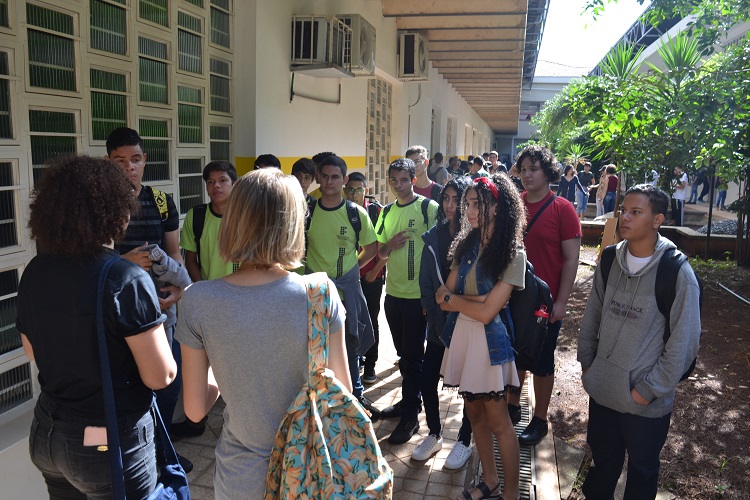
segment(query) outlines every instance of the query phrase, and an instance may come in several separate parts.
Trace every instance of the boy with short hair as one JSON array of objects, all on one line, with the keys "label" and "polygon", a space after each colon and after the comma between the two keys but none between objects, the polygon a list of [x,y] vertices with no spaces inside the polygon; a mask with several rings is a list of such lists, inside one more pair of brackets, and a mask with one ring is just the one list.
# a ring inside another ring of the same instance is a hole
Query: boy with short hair
[{"label": "boy with short hair", "polygon": [[427,149],[420,145],[416,145],[410,147],[406,152],[405,157],[413,161],[415,165],[416,175],[413,191],[417,194],[436,201],[438,199],[442,186],[430,179],[427,172],[428,168],[428,153]]},{"label": "boy with short hair", "polygon": [[258,156],[254,162],[254,169],[269,168],[276,168],[281,169],[280,161],[275,155],[271,154],[263,154]]},{"label": "boy with short hair", "polygon": [[308,192],[310,186],[315,178],[316,168],[314,161],[308,158],[301,158],[293,164],[291,173],[299,182],[306,197],[307,203],[309,204],[315,199]]},{"label": "boy with short hair", "polygon": [[[626,451],[628,456],[627,479],[623,498],[654,498],[657,492],[660,452],[667,437],[677,384],[697,355],[701,331],[700,316],[700,286],[687,260],[680,264],[675,281],[674,298],[668,316],[662,314],[655,299],[658,273],[663,258],[671,258],[676,248],[672,242],[660,236],[658,231],[665,218],[670,198],[664,192],[647,183],[630,188],[623,199],[619,219],[620,232],[624,240],[616,245],[616,253],[605,282],[601,264],[595,272],[593,286],[584,314],[579,335],[577,359],[581,363],[583,385],[590,397],[587,438],[594,460],[581,489],[587,498],[612,498],[622,469]],[[669,333],[665,338],[665,326]]]}]

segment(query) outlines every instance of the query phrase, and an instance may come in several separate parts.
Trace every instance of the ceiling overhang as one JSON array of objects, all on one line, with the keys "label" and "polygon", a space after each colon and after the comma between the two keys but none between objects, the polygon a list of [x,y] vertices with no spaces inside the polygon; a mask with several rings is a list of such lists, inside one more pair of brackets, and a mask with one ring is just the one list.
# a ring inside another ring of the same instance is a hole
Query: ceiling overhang
[{"label": "ceiling overhang", "polygon": [[429,57],[434,69],[438,71],[496,133],[513,135],[517,134],[522,84],[531,82],[549,0],[477,0],[467,1],[445,0],[382,0],[383,16],[394,18],[398,29],[418,32],[429,40]]}]

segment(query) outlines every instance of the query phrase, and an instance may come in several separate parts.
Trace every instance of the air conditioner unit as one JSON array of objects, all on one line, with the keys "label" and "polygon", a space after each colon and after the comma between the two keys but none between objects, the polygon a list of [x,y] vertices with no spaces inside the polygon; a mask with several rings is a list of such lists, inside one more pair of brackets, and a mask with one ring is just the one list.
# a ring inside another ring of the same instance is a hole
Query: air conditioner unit
[{"label": "air conditioner unit", "polygon": [[417,33],[402,32],[400,35],[400,58],[398,79],[406,81],[421,81],[428,80],[428,72],[429,52],[427,39]]},{"label": "air conditioner unit", "polygon": [[351,28],[335,17],[316,15],[293,15],[291,27],[291,61],[290,70],[297,72],[302,72],[319,77],[351,77],[350,66],[346,53],[351,45]]},{"label": "air conditioner unit", "polygon": [[349,56],[351,64],[351,72],[357,76],[370,76],[374,75],[375,67],[376,31],[374,27],[360,15],[356,14],[346,14],[337,16],[341,21],[352,29],[350,50],[347,55]]}]

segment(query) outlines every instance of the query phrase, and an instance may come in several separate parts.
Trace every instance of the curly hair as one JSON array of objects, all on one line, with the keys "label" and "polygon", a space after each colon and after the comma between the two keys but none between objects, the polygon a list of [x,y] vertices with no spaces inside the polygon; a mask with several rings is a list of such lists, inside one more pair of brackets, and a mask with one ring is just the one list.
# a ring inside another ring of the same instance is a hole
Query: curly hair
[{"label": "curly hair", "polygon": [[46,254],[85,258],[95,257],[103,251],[103,245],[122,239],[131,215],[136,212],[137,202],[132,186],[123,169],[108,160],[83,156],[67,156],[54,159],[44,171],[31,195],[29,227],[32,239],[36,240],[39,251]]},{"label": "curly hair", "polygon": [[560,179],[561,173],[554,154],[548,148],[537,145],[529,145],[522,150],[515,158],[515,162],[520,170],[522,161],[529,157],[533,165],[538,162],[544,171],[547,178],[548,182],[552,183],[556,182]]},{"label": "curly hair", "polygon": [[[439,206],[437,214],[437,224],[447,223],[448,221],[444,211],[443,204],[447,189],[451,188],[455,190],[460,201],[462,199],[463,193],[469,186],[471,182],[469,178],[465,176],[458,177],[455,177],[448,181],[442,189],[438,197],[439,202]],[[460,229],[462,214],[462,207],[460,202],[457,209],[455,218],[453,222],[452,234],[456,234]]]},{"label": "curly hair", "polygon": [[[480,237],[482,232],[492,231],[490,241],[484,249],[478,262],[494,277],[500,277],[516,254],[518,249],[523,247],[523,232],[526,222],[526,212],[518,191],[506,174],[497,174],[490,177],[498,192],[498,200],[495,201],[494,195],[489,186],[481,182],[475,182],[464,191],[461,204],[462,217],[461,222],[461,230],[452,243],[448,257],[459,263],[467,251]],[[479,213],[477,230],[472,228],[466,216],[467,196],[470,191],[477,191]],[[495,210],[494,228],[488,228],[490,210]]]}]

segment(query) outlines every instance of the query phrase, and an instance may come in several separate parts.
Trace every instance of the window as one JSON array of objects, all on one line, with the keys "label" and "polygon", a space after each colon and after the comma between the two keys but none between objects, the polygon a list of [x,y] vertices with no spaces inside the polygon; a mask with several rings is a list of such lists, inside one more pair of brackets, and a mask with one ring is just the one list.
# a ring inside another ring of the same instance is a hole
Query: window
[{"label": "window", "polygon": [[211,43],[219,45],[228,48],[230,47],[230,9],[229,0],[210,0],[211,6]]},{"label": "window", "polygon": [[168,0],[139,0],[139,14],[140,18],[165,27],[169,26]]},{"label": "window", "polygon": [[0,138],[11,139],[13,138],[11,107],[11,95],[10,80],[9,76],[11,75],[9,61],[9,53],[5,51],[0,51]]},{"label": "window", "polygon": [[220,160],[231,161],[230,146],[231,148],[231,129],[229,125],[210,125],[210,157],[211,161]]},{"label": "window", "polygon": [[214,112],[231,113],[230,100],[230,70],[231,66],[229,62],[215,58],[210,58],[210,111]]},{"label": "window", "polygon": [[8,0],[0,0],[0,26],[5,27],[9,27],[9,19],[8,4]]},{"label": "window", "polygon": [[178,12],[178,69],[193,73],[202,74],[203,70],[202,57],[202,19],[183,12]]},{"label": "window", "polygon": [[17,296],[19,277],[19,269],[11,269],[0,272],[0,355],[5,355],[17,351],[18,355],[14,357],[3,356],[4,362],[0,365],[0,369],[5,370],[0,375],[0,414],[5,413],[33,399],[33,387],[31,367],[29,362],[21,354],[22,345],[20,335],[16,327]]},{"label": "window", "polygon": [[139,73],[140,100],[144,102],[150,102],[164,104],[169,104],[168,79],[168,48],[167,44],[143,37],[139,37]]},{"label": "window", "polygon": [[200,89],[178,85],[178,113],[179,143],[203,143],[202,122],[202,90]]},{"label": "window", "polygon": [[36,183],[42,174],[45,167],[45,162],[50,159],[62,154],[73,154],[77,152],[77,134],[78,130],[75,112],[56,111],[35,109],[29,109],[29,118],[33,181]]},{"label": "window", "polygon": [[[20,189],[20,185],[17,165],[13,162],[5,160],[0,162],[0,248],[4,248],[15,247],[19,245],[18,193]],[[2,329],[3,324],[0,324],[0,347],[3,343]],[[2,302],[0,299],[0,317],[2,314]],[[6,351],[0,350],[0,355]]]},{"label": "window", "polygon": [[127,78],[125,74],[114,73],[92,68],[90,72],[90,85],[92,89],[99,89],[91,91],[91,123],[93,140],[106,140],[110,132],[116,128],[127,126]]},{"label": "window", "polygon": [[205,7],[204,6],[204,1],[202,0],[187,0],[188,2],[201,8]]},{"label": "window", "polygon": [[[107,1],[101,0],[91,0],[90,5],[91,14],[90,19],[91,40],[90,41],[91,48],[117,54],[125,55],[127,51],[126,20],[126,12],[124,8]],[[126,0],[112,0],[113,2],[124,4]]]},{"label": "window", "polygon": [[74,20],[72,16],[32,4],[26,4],[28,31],[29,82],[30,86],[67,91],[75,91],[77,87],[76,80],[74,33]]},{"label": "window", "polygon": [[203,197],[204,189],[202,176],[203,162],[203,158],[181,158],[178,160],[179,182],[179,204],[180,214],[186,214],[193,207],[203,202]]},{"label": "window", "polygon": [[169,163],[170,157],[169,124],[168,120],[158,119],[149,119],[143,118],[139,120],[139,134],[143,140],[145,152],[147,155],[147,165],[144,171],[143,182],[159,181],[166,181],[170,179]]}]

